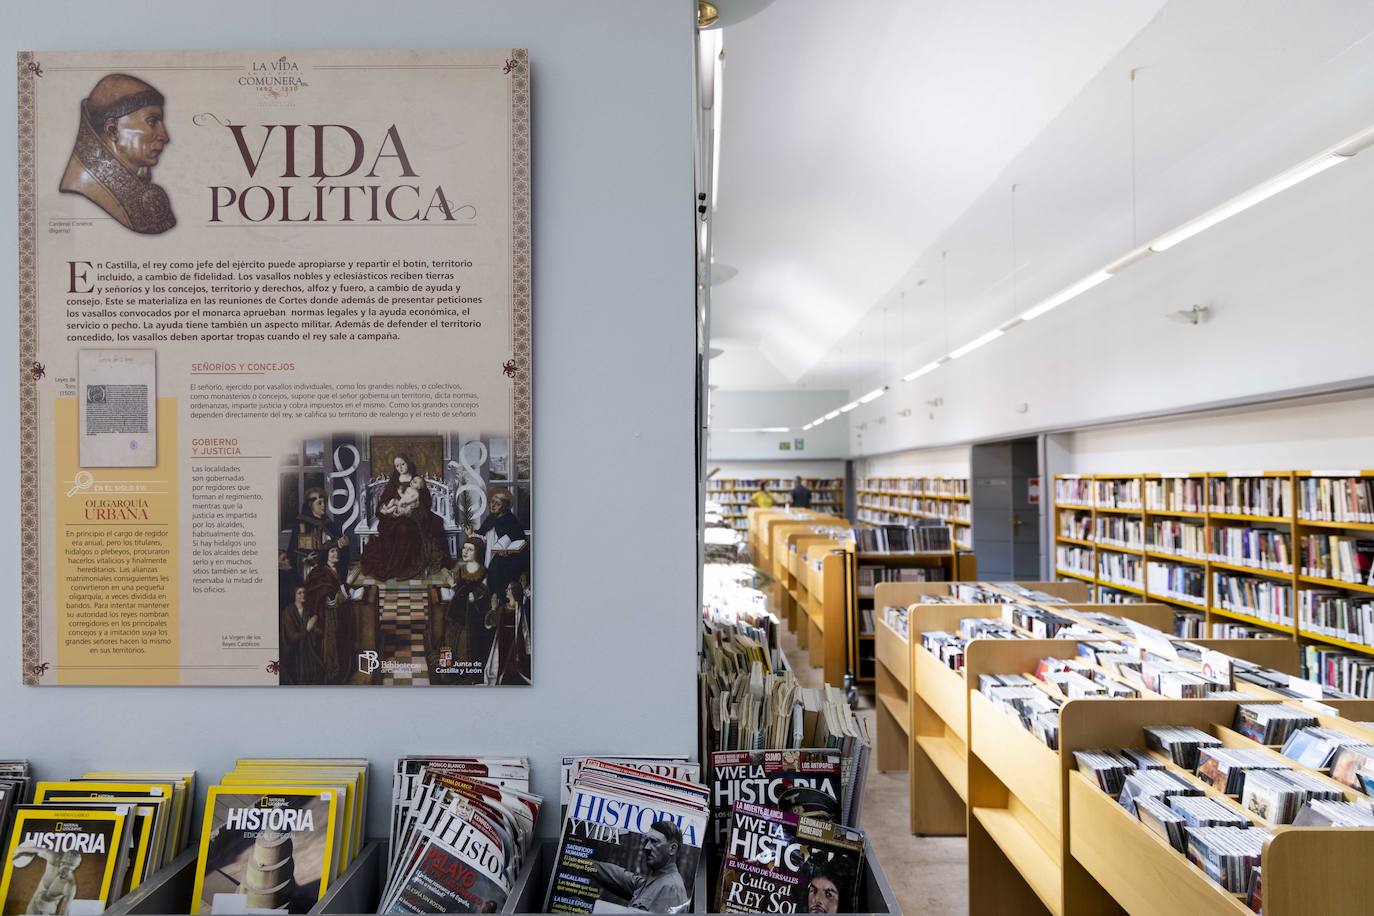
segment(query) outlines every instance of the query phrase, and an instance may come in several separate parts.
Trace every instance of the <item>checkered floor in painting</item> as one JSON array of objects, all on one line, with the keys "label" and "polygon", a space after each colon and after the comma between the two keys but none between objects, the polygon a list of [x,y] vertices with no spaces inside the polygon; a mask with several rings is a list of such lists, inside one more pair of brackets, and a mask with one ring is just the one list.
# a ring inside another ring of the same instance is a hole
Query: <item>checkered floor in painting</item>
[{"label": "checkered floor in painting", "polygon": [[383,672],[383,683],[387,686],[425,686],[429,684],[428,665],[425,653],[425,641],[427,586],[423,580],[393,581],[380,584],[380,628],[385,659],[404,665],[416,665],[412,670],[395,670]]}]

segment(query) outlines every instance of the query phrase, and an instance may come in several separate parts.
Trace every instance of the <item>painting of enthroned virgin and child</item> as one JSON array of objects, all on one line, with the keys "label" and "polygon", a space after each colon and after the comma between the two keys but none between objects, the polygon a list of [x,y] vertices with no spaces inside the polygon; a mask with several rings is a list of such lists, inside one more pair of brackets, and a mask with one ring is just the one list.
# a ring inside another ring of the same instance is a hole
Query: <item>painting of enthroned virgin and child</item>
[{"label": "painting of enthroned virgin and child", "polygon": [[[529,480],[513,479],[507,438],[435,434],[395,435],[339,434],[307,442],[282,465],[283,547],[279,555],[283,683],[472,684],[485,685],[530,683],[530,581]],[[293,518],[286,517],[298,493],[299,507]]]}]

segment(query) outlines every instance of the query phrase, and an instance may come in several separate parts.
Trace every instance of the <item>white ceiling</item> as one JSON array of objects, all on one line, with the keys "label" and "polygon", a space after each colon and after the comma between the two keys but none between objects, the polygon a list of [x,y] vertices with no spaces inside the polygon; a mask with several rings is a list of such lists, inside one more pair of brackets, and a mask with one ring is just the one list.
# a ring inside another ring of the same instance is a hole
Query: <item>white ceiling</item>
[{"label": "white ceiling", "polygon": [[[714,259],[738,269],[738,275],[712,288],[712,345],[726,351],[711,363],[711,383],[728,388],[821,387],[820,378],[806,376],[824,360],[829,383],[846,376],[844,351],[830,352],[1015,158],[1160,9],[1164,0],[855,0],[783,0],[725,31],[725,68],[719,199],[714,224]],[[896,317],[873,329],[869,344],[890,342],[898,333]]]},{"label": "white ceiling", "polygon": [[[865,314],[827,342],[829,349],[799,380],[807,386],[862,393],[940,357],[1144,242],[1369,125],[1374,111],[1369,79],[1374,59],[1374,4],[1349,0],[1316,0],[1297,6],[1286,0],[1177,0],[1166,7],[1081,90],[1064,109],[870,305]],[[984,352],[1028,344],[1020,328]],[[1192,255],[1185,250],[1172,254],[1180,270],[1191,263]],[[1012,184],[1016,189],[1016,252],[1013,248]]]}]

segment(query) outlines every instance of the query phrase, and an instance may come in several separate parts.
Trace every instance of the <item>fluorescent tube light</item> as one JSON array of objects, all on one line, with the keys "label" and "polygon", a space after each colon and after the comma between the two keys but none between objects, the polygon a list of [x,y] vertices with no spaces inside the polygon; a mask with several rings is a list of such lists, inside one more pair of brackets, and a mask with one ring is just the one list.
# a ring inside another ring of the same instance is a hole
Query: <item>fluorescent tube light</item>
[{"label": "fluorescent tube light", "polygon": [[907,382],[912,381],[935,370],[941,365],[941,361],[937,360],[926,365],[902,377],[902,381]]},{"label": "fluorescent tube light", "polygon": [[888,390],[886,386],[882,386],[862,396],[858,400],[858,404],[866,404],[882,396]]},{"label": "fluorescent tube light", "polygon": [[720,165],[723,83],[723,29],[722,36],[717,41],[715,52],[713,90],[714,96],[712,110],[711,204],[712,210],[717,209],[720,178]]},{"label": "fluorescent tube light", "polygon": [[825,422],[828,417],[823,416],[813,421],[813,427],[818,426]]},{"label": "fluorescent tube light", "polygon": [[807,423],[802,427],[802,431],[808,431],[814,427],[815,423]]},{"label": "fluorescent tube light", "polygon": [[1077,282],[1044,300],[1020,315],[1023,321],[1029,321],[1065,303],[1111,278],[1112,274],[1104,270],[1100,270],[1095,273]]},{"label": "fluorescent tube light", "polygon": [[1251,207],[1329,168],[1344,162],[1351,157],[1332,152],[1320,156],[1289,171],[1253,187],[1219,206],[1158,237],[1147,247],[1156,252],[1162,252]]},{"label": "fluorescent tube light", "polygon": [[824,419],[828,420],[833,419],[839,416],[842,411],[838,409],[830,412],[824,415]]},{"label": "fluorescent tube light", "polygon": [[995,328],[972,341],[950,352],[949,359],[957,359],[996,339],[1005,333],[999,328]]},{"label": "fluorescent tube light", "polygon": [[785,433],[790,431],[790,427],[759,427],[757,428],[729,428],[726,432],[733,433]]},{"label": "fluorescent tube light", "polygon": [[842,413],[846,413],[855,409],[859,406],[859,401],[855,400],[844,405],[838,410]]}]

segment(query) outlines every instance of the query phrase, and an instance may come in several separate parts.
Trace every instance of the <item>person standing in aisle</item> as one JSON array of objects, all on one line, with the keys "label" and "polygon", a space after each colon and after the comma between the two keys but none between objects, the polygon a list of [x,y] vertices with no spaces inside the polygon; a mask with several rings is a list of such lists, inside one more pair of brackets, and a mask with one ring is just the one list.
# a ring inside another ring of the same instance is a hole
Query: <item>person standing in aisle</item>
[{"label": "person standing in aisle", "polygon": [[790,492],[790,504],[792,508],[811,508],[812,492],[803,482],[801,478],[795,478],[793,487]]},{"label": "person standing in aisle", "polygon": [[763,509],[773,508],[776,502],[768,491],[764,482],[760,479],[755,490],[751,496],[750,501],[755,507]]}]

